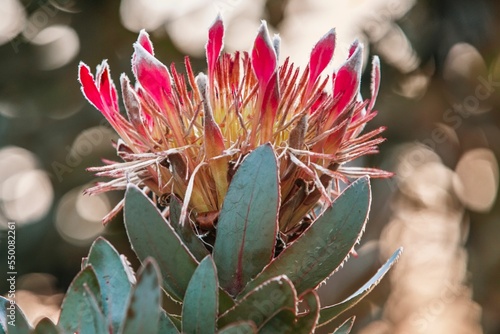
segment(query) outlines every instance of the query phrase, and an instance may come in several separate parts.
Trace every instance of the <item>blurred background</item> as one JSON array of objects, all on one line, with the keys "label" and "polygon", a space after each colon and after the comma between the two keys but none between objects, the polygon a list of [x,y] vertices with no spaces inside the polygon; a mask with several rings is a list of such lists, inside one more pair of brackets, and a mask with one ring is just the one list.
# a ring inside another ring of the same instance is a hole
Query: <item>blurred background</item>
[{"label": "blurred background", "polygon": [[[344,62],[349,44],[357,37],[365,44],[366,68],[362,89],[368,97],[370,60],[374,54],[380,55],[382,66],[382,84],[376,107],[380,112],[369,128],[387,125],[387,142],[381,145],[381,153],[360,163],[396,172],[394,179],[373,181],[374,198],[368,226],[358,250],[359,256],[352,259],[320,288],[323,303],[333,304],[348,296],[370,277],[397,247],[405,246],[405,254],[390,275],[369,297],[349,313],[357,314],[354,333],[500,333],[500,206],[497,199],[500,149],[500,2],[492,0],[348,0],[325,1],[317,0],[127,0],[115,1],[51,0],[0,0],[0,248],[0,295],[7,292],[6,228],[9,221],[16,222],[17,301],[34,323],[43,315],[56,320],[63,293],[80,267],[81,260],[96,236],[104,235],[137,266],[137,260],[128,247],[120,215],[104,228],[100,219],[120,200],[122,193],[111,193],[94,197],[83,196],[81,191],[97,180],[84,169],[101,164],[101,158],[116,158],[110,142],[117,137],[98,112],[83,99],[77,80],[77,66],[80,59],[93,68],[104,59],[108,59],[116,83],[122,71],[132,77],[130,65],[133,44],[141,27],[150,32],[158,58],[165,63],[176,62],[181,72],[183,55],[190,55],[196,72],[205,70],[204,49],[208,28],[218,12],[222,13],[226,25],[225,51],[249,50],[261,19],[267,20],[271,33],[279,33],[282,39],[281,59],[288,56],[303,67],[314,44],[332,27],[336,27],[338,44],[332,68]],[[330,331],[348,317],[344,316],[331,324]]]}]

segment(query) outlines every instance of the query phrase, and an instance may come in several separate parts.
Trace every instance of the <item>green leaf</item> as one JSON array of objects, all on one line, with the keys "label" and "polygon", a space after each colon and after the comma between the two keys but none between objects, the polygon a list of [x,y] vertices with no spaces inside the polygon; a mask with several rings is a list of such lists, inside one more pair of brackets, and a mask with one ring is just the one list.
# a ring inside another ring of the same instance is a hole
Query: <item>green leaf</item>
[{"label": "green leaf", "polygon": [[220,317],[218,322],[219,328],[237,321],[243,321],[245,320],[252,321],[258,328],[280,311],[284,309],[295,311],[295,306],[297,302],[297,297],[296,292],[290,280],[285,276],[281,276],[270,279],[262,284],[242,298],[235,306]]},{"label": "green leaf", "polygon": [[0,296],[0,333],[17,334],[31,334],[31,327],[29,323],[24,314],[17,304],[2,296]]},{"label": "green leaf", "polygon": [[293,333],[305,333],[303,334],[313,333],[319,318],[320,306],[320,301],[316,291],[314,290],[310,290],[304,294],[302,300],[306,302],[308,307],[308,312],[298,315],[297,320],[294,325],[294,329]]},{"label": "green leaf", "polygon": [[204,245],[200,238],[196,235],[191,224],[180,224],[180,219],[182,203],[178,198],[172,195],[170,198],[170,217],[168,221],[174,229],[185,245],[199,262],[209,254],[207,249]]},{"label": "green leaf", "polygon": [[144,261],[143,265],[139,270],[137,279],[137,283],[133,288],[128,305],[127,316],[120,333],[125,334],[150,333],[158,333],[159,323],[162,310],[161,303],[162,291],[160,285],[161,279],[159,274],[159,270],[153,259],[149,258]]},{"label": "green leaf", "polygon": [[199,334],[204,333],[208,334],[215,333],[216,329],[216,322],[218,307],[218,288],[216,268],[211,256],[206,256],[200,263],[198,267],[195,271],[189,283],[185,296],[182,309],[182,325],[183,333],[190,334]]},{"label": "green leaf", "polygon": [[352,328],[356,317],[354,316],[352,316],[352,317],[348,319],[331,334],[349,334]]},{"label": "green leaf", "polygon": [[183,300],[184,295],[189,281],[197,266],[197,263],[192,255],[187,249],[173,229],[162,216],[156,207],[149,198],[148,199],[136,185],[129,184],[125,196],[124,220],[128,236],[133,249],[142,262],[149,256],[154,258],[159,265],[163,279],[163,286],[166,292],[173,298],[179,301]]},{"label": "green leaf", "polygon": [[282,310],[266,322],[259,331],[259,334],[287,333],[296,334],[306,334],[313,333],[319,316],[319,311],[320,303],[319,298],[315,290],[310,290],[303,296],[302,301],[305,301],[309,310],[296,316],[295,313],[289,310]]},{"label": "green leaf", "polygon": [[259,147],[248,155],[237,170],[231,182],[221,210],[217,227],[217,236],[214,247],[214,260],[218,269],[220,286],[234,296],[268,264],[273,255],[278,224],[279,195],[277,162],[271,145],[267,144]]},{"label": "green leaf", "polygon": [[117,332],[124,318],[128,300],[132,284],[129,280],[127,273],[127,269],[124,264],[120,256],[113,246],[109,242],[100,236],[94,242],[91,247],[87,260],[87,264],[91,264],[99,282],[103,302],[104,314],[111,321],[114,331]]},{"label": "green leaf", "polygon": [[44,318],[39,321],[34,330],[33,334],[59,334],[61,333],[58,327],[48,318]]},{"label": "green leaf", "polygon": [[283,274],[291,279],[299,295],[308,290],[314,288],[323,281],[346,260],[355,243],[359,240],[367,220],[371,199],[369,177],[362,177],[352,183],[314,223],[294,242],[288,247],[275,259],[252,281],[245,288],[243,294],[272,277]]},{"label": "green leaf", "polygon": [[377,272],[373,277],[360,288],[350,296],[343,301],[334,305],[323,308],[320,311],[320,318],[318,322],[318,327],[325,325],[334,319],[342,313],[355,305],[377,286],[377,285],[398,259],[402,253],[403,249],[400,248],[393,253],[393,254],[386,262]]},{"label": "green leaf", "polygon": [[161,334],[179,334],[179,331],[175,325],[169,317],[164,310],[162,310],[160,316],[159,325],[159,329],[158,333]]},{"label": "green leaf", "polygon": [[238,322],[227,326],[223,328],[216,333],[221,334],[248,334],[257,333],[257,329],[253,323],[251,322]]},{"label": "green leaf", "polygon": [[79,272],[70,285],[62,303],[59,321],[59,327],[66,333],[71,333],[78,332],[81,334],[95,334],[97,329],[103,325],[98,322],[102,320],[98,312],[96,315],[96,310],[92,308],[91,297],[95,299],[98,310],[102,310],[102,306],[98,303],[102,300],[95,297],[101,296],[99,283],[93,268],[89,265]]},{"label": "green leaf", "polygon": [[102,299],[97,299],[98,297],[94,295],[86,284],[83,285],[84,293],[84,298],[83,300],[87,307],[90,311],[89,321],[82,322],[79,333],[107,334],[109,334],[107,321],[99,305]]},{"label": "green leaf", "polygon": [[286,334],[290,333],[291,334],[295,333],[294,330],[294,323],[296,319],[296,315],[293,311],[286,309],[280,311],[266,322],[263,325],[258,332],[260,334],[276,334],[274,333]]}]

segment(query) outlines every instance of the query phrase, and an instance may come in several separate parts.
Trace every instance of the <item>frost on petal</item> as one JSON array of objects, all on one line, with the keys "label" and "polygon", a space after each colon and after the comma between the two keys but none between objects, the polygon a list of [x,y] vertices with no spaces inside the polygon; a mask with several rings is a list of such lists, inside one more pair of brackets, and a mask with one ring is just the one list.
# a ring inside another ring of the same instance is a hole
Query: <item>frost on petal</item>
[{"label": "frost on petal", "polygon": [[147,30],[142,29],[139,34],[139,36],[137,42],[149,53],[154,56],[154,50],[153,45],[149,37],[149,34],[145,31]]},{"label": "frost on petal", "polygon": [[368,113],[372,110],[376,100],[378,94],[380,83],[380,61],[378,56],[374,56],[372,62],[371,83],[371,99],[368,106]]},{"label": "frost on petal", "polygon": [[149,53],[147,51],[142,45],[135,43],[134,46],[135,51],[132,63],[132,68],[137,80],[158,106],[162,106],[166,103],[168,103],[172,93],[171,78],[169,73],[167,67]]},{"label": "frost on petal", "polygon": [[356,41],[351,48],[350,56],[341,68],[337,71],[334,81],[333,96],[338,99],[336,107],[338,113],[339,113],[352,102],[357,95],[359,88],[361,76],[362,62],[362,45]]},{"label": "frost on petal", "polygon": [[308,89],[309,91],[316,81],[318,77],[330,62],[333,56],[335,48],[336,37],[334,28],[332,29],[320,39],[311,52],[309,64],[310,69],[309,76]]},{"label": "frost on petal", "polygon": [[215,68],[215,65],[219,57],[221,51],[223,47],[223,41],[224,29],[223,22],[219,14],[215,21],[212,25],[209,30],[208,37],[208,41],[206,45],[206,55],[207,59],[208,71],[209,78],[212,78],[213,72]]},{"label": "frost on petal", "polygon": [[275,50],[269,36],[266,22],[263,21],[259,29],[258,35],[255,40],[251,55],[251,61],[253,70],[256,76],[262,91],[266,88],[268,83],[276,69],[277,61]]},{"label": "frost on petal", "polygon": [[117,96],[116,88],[111,78],[108,64],[105,59],[98,68],[97,73],[97,78],[99,91],[102,99],[106,106],[111,110],[118,111],[118,107]]},{"label": "frost on petal", "polygon": [[122,74],[120,78],[121,82],[121,87],[123,100],[124,104],[127,114],[129,120],[137,131],[142,135],[145,136],[144,126],[141,117],[141,109],[139,100],[137,95],[131,86],[130,82],[128,78],[125,74]]},{"label": "frost on petal", "polygon": [[100,94],[93,77],[88,66],[84,63],[80,61],[79,68],[79,81],[81,85],[81,89],[84,95],[90,103],[96,107],[99,111],[103,112],[104,109]]}]

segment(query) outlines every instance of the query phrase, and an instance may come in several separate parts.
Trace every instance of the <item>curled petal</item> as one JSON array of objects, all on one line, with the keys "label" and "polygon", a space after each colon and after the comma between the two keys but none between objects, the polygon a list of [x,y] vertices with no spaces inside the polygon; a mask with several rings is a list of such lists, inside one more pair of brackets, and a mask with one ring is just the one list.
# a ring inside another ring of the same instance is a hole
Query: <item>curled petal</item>
[{"label": "curled petal", "polygon": [[317,78],[330,62],[333,56],[335,48],[336,37],[335,33],[335,29],[332,29],[320,39],[311,52],[309,64],[310,69],[309,76],[308,86],[308,90],[310,90],[314,84]]},{"label": "curled petal", "polygon": [[170,98],[172,94],[171,77],[166,66],[150,54],[142,45],[135,43],[134,46],[135,51],[132,63],[132,68],[137,80],[158,106],[162,106],[170,101]]},{"label": "curled petal", "polygon": [[255,40],[251,55],[252,68],[258,80],[261,91],[264,91],[267,86],[267,84],[276,70],[277,62],[276,52],[270,39],[266,21],[262,21],[258,34]]},{"label": "curled petal", "polygon": [[370,102],[368,106],[368,111],[372,110],[376,100],[378,94],[380,83],[380,61],[378,56],[374,56],[372,62],[371,83],[371,98]]},{"label": "curled petal", "polygon": [[79,68],[79,81],[81,85],[82,92],[89,102],[100,111],[103,112],[104,108],[100,93],[97,87],[92,74],[91,75],[90,68],[84,63],[80,61]]},{"label": "curled petal", "polygon": [[139,36],[137,42],[139,44],[149,53],[154,56],[154,50],[153,45],[149,37],[149,34],[145,31],[147,30],[142,29],[139,34]]},{"label": "curled petal", "polygon": [[220,53],[223,47],[223,41],[224,29],[223,22],[219,14],[215,21],[209,29],[208,40],[206,47],[206,55],[207,59],[208,71],[209,78],[212,78],[216,63],[220,55]]},{"label": "curled petal", "polygon": [[351,48],[350,56],[345,63],[336,74],[334,83],[333,96],[338,99],[336,107],[339,113],[341,111],[351,103],[357,95],[360,84],[362,64],[362,45],[356,41]]}]

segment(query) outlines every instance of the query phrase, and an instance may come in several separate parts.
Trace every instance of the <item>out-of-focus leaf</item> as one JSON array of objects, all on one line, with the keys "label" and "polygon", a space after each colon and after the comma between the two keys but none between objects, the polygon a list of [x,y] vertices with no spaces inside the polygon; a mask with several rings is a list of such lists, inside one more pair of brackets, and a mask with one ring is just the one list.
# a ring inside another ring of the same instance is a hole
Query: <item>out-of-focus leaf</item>
[{"label": "out-of-focus leaf", "polygon": [[195,233],[190,223],[187,222],[183,224],[180,223],[181,210],[182,204],[180,200],[176,196],[171,196],[170,201],[170,217],[168,221],[177,233],[186,246],[197,260],[200,261],[209,254],[208,250],[206,248],[203,243],[198,237]]},{"label": "out-of-focus leaf", "polygon": [[371,199],[369,177],[362,177],[352,183],[314,223],[294,242],[288,247],[275,259],[252,281],[246,286],[243,293],[247,293],[258,285],[272,277],[283,274],[290,278],[299,294],[315,287],[324,280],[345,261],[356,242],[359,240],[367,220]]},{"label": "out-of-focus leaf", "polygon": [[0,295],[0,333],[17,334],[31,334],[31,327],[27,319],[22,311],[17,304],[13,303],[8,299]]},{"label": "out-of-focus leaf", "polygon": [[323,308],[320,311],[320,318],[318,323],[318,327],[325,325],[334,319],[342,313],[355,305],[377,286],[381,280],[399,258],[403,250],[404,249],[400,248],[393,253],[393,254],[386,262],[377,272],[373,277],[360,288],[350,296],[343,301],[334,305]]},{"label": "out-of-focus leaf", "polygon": [[215,333],[216,329],[216,323],[218,308],[218,288],[216,268],[211,256],[207,256],[200,263],[198,267],[195,271],[190,281],[184,298],[182,310],[182,332],[188,334],[205,334]]},{"label": "out-of-focus leaf", "polygon": [[161,334],[177,334],[181,333],[179,331],[171,319],[166,313],[166,312],[162,310],[160,316],[159,325],[159,329],[158,333]]},{"label": "out-of-focus leaf", "polygon": [[77,332],[81,334],[96,334],[98,329],[102,327],[100,314],[95,314],[96,310],[92,308],[91,301],[89,298],[94,298],[98,311],[102,310],[100,289],[98,279],[91,265],[87,265],[83,270],[79,272],[70,285],[62,303],[60,316],[58,325],[63,332],[72,333]]},{"label": "out-of-focus leaf", "polygon": [[114,331],[117,332],[121,324],[124,317],[131,288],[131,283],[128,278],[125,268],[119,254],[116,250],[108,241],[101,237],[98,237],[91,246],[87,260],[87,264],[91,264],[99,282],[103,305],[104,316],[111,320]]},{"label": "out-of-focus leaf", "polygon": [[349,334],[353,326],[355,320],[355,316],[353,316],[345,321],[343,324],[336,329],[335,330],[332,334]]},{"label": "out-of-focus leaf", "polygon": [[231,309],[221,316],[218,321],[219,328],[225,326],[237,321],[252,321],[258,328],[271,318],[278,312],[284,309],[295,311],[297,300],[296,292],[290,280],[285,276],[280,276],[271,279],[265,282],[247,294]]},{"label": "out-of-focus leaf", "polygon": [[253,323],[251,322],[239,322],[227,326],[218,331],[217,334],[248,334],[257,333],[257,329]]},{"label": "out-of-focus leaf", "polygon": [[217,236],[214,247],[214,260],[217,265],[220,283],[221,287],[233,295],[239,293],[244,286],[263,269],[272,257],[276,239],[279,202],[278,174],[276,158],[271,145],[267,144],[259,147],[249,154],[242,163],[233,177],[222,207],[217,227]]},{"label": "out-of-focus leaf", "polygon": [[39,321],[34,330],[33,334],[61,334],[61,333],[58,327],[48,318],[44,318]]},{"label": "out-of-focus leaf", "polygon": [[130,184],[127,188],[125,198],[124,219],[127,232],[131,245],[141,261],[144,261],[149,256],[154,258],[158,262],[163,280],[163,286],[166,292],[173,298],[180,301],[183,299],[188,283],[197,266],[197,262],[182,242],[173,229],[165,220],[150,199],[145,196],[137,186]]},{"label": "out-of-focus leaf", "polygon": [[161,312],[161,292],[159,270],[153,259],[147,258],[144,262],[138,273],[137,284],[133,287],[127,312],[127,316],[120,333],[125,334],[150,333],[157,333],[158,331]]}]

